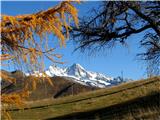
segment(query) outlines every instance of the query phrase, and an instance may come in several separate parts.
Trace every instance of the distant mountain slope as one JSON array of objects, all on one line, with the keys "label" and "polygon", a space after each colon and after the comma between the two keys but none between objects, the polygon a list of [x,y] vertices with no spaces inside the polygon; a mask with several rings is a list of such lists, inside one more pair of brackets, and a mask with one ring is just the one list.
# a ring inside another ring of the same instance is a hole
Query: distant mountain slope
[{"label": "distant mountain slope", "polygon": [[15,79],[16,79],[16,84],[14,84],[6,80],[2,79],[1,82],[1,93],[9,93],[21,90],[23,86],[24,82],[24,78],[25,74],[24,73],[20,71],[16,71],[10,72],[3,70],[0,71],[2,75],[3,74],[4,74],[10,78]]},{"label": "distant mountain slope", "polygon": [[[39,78],[40,80],[37,86],[36,90],[33,91],[28,100],[38,100],[48,98],[57,98],[70,95],[74,95],[78,94],[82,92],[91,91],[99,88],[93,87],[92,87],[84,85],[81,84],[73,81],[72,78],[60,77],[56,76],[51,78],[52,81],[54,86],[52,86],[46,81],[45,80],[42,82],[41,78]],[[16,78],[17,82],[16,84],[13,84],[4,80],[2,80],[1,85],[1,92],[4,93],[8,94],[10,93],[17,92],[21,91],[24,85],[24,81],[28,79],[28,77],[24,77],[24,74],[20,71],[9,72],[2,70],[2,74],[7,74],[11,77]],[[32,84],[31,82],[30,86]]]},{"label": "distant mountain slope", "polygon": [[[85,69],[79,64],[73,64],[72,66],[65,68],[61,68],[57,66],[54,65],[49,67],[49,69],[45,71],[46,74],[51,77],[56,76],[71,78],[76,82],[77,82],[84,85],[96,87],[102,88],[115,85],[128,81],[129,79],[124,78],[120,77],[119,76],[115,78],[106,76],[106,75],[96,72],[88,71]],[[42,75],[42,73],[40,73],[37,71],[35,71],[35,72],[31,74],[36,76],[38,75]]]},{"label": "distant mountain slope", "polygon": [[[62,98],[56,99],[48,99],[40,101],[34,102],[27,102],[27,108],[23,108],[25,109],[20,111],[19,110],[13,106],[9,106],[7,109],[11,114],[14,120],[15,119],[45,119],[49,120],[53,119],[57,120],[67,120],[65,119],[74,120],[88,119],[97,120],[97,119],[112,120],[159,120],[160,116],[159,106],[160,106],[159,98],[160,92],[160,87],[159,89],[160,83],[160,77],[153,77],[155,78],[150,78],[146,80],[143,80],[126,83],[116,86],[110,88],[102,89],[74,96],[70,96]],[[3,119],[3,114],[2,117]]]},{"label": "distant mountain slope", "polygon": [[69,79],[62,77],[52,77],[51,79],[53,83],[54,86],[51,86],[47,81],[42,83],[40,83],[37,85],[37,89],[33,91],[33,92],[30,97],[29,100],[38,100],[48,98],[56,98],[72,95],[76,95],[84,92],[91,91],[98,89],[98,88],[86,86],[73,81],[73,79],[72,81],[70,77]]}]

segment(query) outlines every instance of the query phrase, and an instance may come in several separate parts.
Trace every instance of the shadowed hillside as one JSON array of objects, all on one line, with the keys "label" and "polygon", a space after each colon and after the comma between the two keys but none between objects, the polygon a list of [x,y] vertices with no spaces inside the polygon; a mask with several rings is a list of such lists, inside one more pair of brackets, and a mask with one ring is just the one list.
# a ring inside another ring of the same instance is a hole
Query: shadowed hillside
[{"label": "shadowed hillside", "polygon": [[[71,80],[71,78],[56,77],[52,77],[51,79],[53,83],[53,86],[51,86],[48,82],[44,80],[45,81],[40,80],[43,78],[39,78],[40,81],[37,84],[37,88],[31,94],[28,100],[38,100],[48,98],[57,98],[70,95],[76,95],[82,92],[90,91],[98,89],[98,88],[87,86],[80,84],[76,82],[73,82],[73,80]],[[17,81],[16,84],[14,84],[7,82],[3,80],[2,81],[1,85],[2,87],[1,91],[3,92],[1,93],[6,93],[8,94],[14,92],[20,92],[24,85],[24,82],[30,77],[24,77],[24,75],[23,73],[19,71],[15,71],[10,73],[11,72],[3,71],[2,72],[3,75],[3,72],[7,73],[10,77],[16,78]],[[32,84],[31,82],[30,85]]]},{"label": "shadowed hillside", "polygon": [[27,107],[22,111],[13,106],[7,108],[7,109],[11,114],[14,119],[60,119],[64,120],[69,119],[89,119],[116,120],[142,120],[140,119],[149,120],[159,120],[160,114],[159,108],[160,104],[159,102],[160,88],[160,77],[155,77],[149,79],[137,81],[126,83],[116,86],[110,88],[102,89],[73,96],[55,99],[48,99],[35,102],[27,102]]},{"label": "shadowed hillside", "polygon": [[66,96],[71,95],[76,95],[82,92],[82,93],[84,92],[91,91],[97,89],[99,88],[97,88],[91,87],[79,84],[79,83],[74,82],[69,79],[68,79],[61,77],[55,77],[51,78],[51,79],[53,83],[53,86],[50,85],[47,81],[45,82],[39,83],[37,86],[36,90],[34,90],[30,97],[30,100],[38,100],[46,98],[57,98]]}]

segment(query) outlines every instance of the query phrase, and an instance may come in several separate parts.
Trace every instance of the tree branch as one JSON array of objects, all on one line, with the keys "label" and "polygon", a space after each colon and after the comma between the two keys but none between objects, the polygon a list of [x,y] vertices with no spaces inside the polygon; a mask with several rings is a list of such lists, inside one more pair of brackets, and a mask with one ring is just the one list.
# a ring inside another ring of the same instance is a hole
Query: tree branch
[{"label": "tree branch", "polygon": [[130,6],[130,10],[131,9],[138,15],[140,15],[138,16],[147,21],[148,21],[148,22],[158,35],[160,36],[160,31],[157,26],[159,25],[148,16],[146,16],[146,15],[142,13],[133,6]]}]

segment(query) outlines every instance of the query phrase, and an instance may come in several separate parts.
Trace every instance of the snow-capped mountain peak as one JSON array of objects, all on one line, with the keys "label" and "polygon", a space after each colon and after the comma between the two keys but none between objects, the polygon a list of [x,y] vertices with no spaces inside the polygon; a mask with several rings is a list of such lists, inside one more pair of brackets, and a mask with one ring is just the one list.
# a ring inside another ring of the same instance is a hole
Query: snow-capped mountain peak
[{"label": "snow-capped mountain peak", "polygon": [[80,78],[83,78],[87,76],[87,71],[79,64],[73,64],[73,65],[67,68],[66,71],[67,74],[73,76]]},{"label": "snow-capped mountain peak", "polygon": [[69,67],[77,69],[81,69],[85,70],[80,64],[76,63],[75,63],[71,66]]},{"label": "snow-capped mountain peak", "polygon": [[69,67],[65,68],[61,68],[57,66],[54,65],[50,66],[49,66],[48,70],[45,71],[46,74],[51,77],[58,76],[70,78],[76,82],[81,83],[81,84],[91,86],[103,88],[109,86],[113,85],[118,84],[125,81],[126,80],[124,80],[120,77],[112,78],[114,77],[109,77],[103,74],[96,72],[88,71],[79,64],[74,64]]},{"label": "snow-capped mountain peak", "polygon": [[51,77],[54,76],[58,76],[67,75],[65,73],[65,69],[63,69],[57,66],[53,65],[48,67],[50,68],[46,71],[45,71],[47,75]]}]

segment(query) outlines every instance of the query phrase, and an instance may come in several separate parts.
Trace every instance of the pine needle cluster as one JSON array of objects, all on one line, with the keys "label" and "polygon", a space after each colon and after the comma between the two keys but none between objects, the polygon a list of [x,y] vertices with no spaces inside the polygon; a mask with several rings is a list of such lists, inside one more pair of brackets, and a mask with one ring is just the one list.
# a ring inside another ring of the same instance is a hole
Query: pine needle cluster
[{"label": "pine needle cluster", "polygon": [[[54,53],[55,49],[55,48],[48,45],[48,39],[47,39],[50,34],[52,34],[58,38],[60,43],[60,46],[65,46],[65,42],[69,37],[69,30],[72,29],[70,26],[72,20],[78,27],[78,14],[77,10],[73,5],[71,1],[63,1],[58,5],[45,11],[41,11],[37,13],[32,14],[12,16],[6,15],[2,15],[1,20],[1,57],[2,65],[5,65],[9,60],[9,64],[6,65],[12,64],[17,66],[23,70],[27,70],[29,72],[37,71],[41,71],[43,74],[43,71],[45,67],[44,58],[48,58],[50,60],[55,63],[55,62],[62,63],[62,62],[57,61],[54,59],[61,58],[61,55],[59,54]],[[26,83],[24,87],[24,90],[18,93],[10,94],[3,94],[1,95],[2,103],[12,104],[16,104],[17,106],[22,105],[25,98],[29,96],[30,91],[27,89],[30,83]],[[8,76],[3,73],[4,74],[1,74],[2,79],[7,80],[7,81],[15,84],[16,83],[15,79]],[[31,79],[34,77],[31,77],[30,81],[32,80],[33,91],[36,87],[36,82],[38,78],[37,76],[37,79]],[[10,117],[6,111],[5,111],[7,118],[10,119]],[[52,85],[52,84],[51,80],[47,78],[48,82]]]}]

